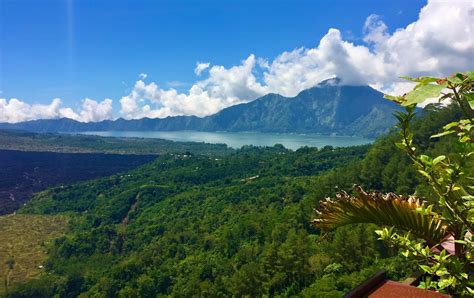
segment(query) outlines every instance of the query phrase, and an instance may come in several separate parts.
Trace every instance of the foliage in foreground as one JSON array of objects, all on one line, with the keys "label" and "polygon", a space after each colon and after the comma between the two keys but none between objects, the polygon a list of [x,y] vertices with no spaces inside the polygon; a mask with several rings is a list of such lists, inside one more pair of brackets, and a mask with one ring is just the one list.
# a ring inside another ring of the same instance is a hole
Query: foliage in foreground
[{"label": "foliage in foreground", "polygon": [[[332,228],[348,224],[365,222],[389,226],[377,232],[381,239],[386,241],[391,245],[399,248],[403,256],[416,262],[425,275],[420,287],[442,291],[457,295],[474,295],[474,250],[473,246],[474,222],[474,190],[472,172],[474,149],[473,129],[474,125],[474,72],[458,73],[446,78],[421,77],[408,79],[418,83],[412,91],[402,96],[387,96],[387,98],[406,107],[407,113],[397,113],[400,131],[400,142],[395,143],[397,147],[405,151],[417,170],[427,181],[432,190],[432,194],[428,204],[418,193],[406,199],[396,194],[365,193],[360,187],[356,188],[356,197],[343,192],[339,193],[335,200],[327,200],[319,205],[318,216],[313,222],[316,226],[323,228]],[[415,143],[411,125],[416,105],[431,97],[440,97],[440,101],[450,100],[457,104],[463,113],[464,118],[444,125],[443,131],[430,136],[431,139],[447,138],[451,141],[453,150],[448,150],[443,155],[432,156],[420,153]],[[442,93],[446,89],[450,90],[446,93]]]}]

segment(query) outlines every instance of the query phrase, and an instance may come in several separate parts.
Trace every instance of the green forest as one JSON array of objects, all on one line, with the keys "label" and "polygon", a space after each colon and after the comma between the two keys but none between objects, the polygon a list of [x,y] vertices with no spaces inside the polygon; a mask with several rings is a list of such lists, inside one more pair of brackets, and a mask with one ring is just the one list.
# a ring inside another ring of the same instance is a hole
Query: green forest
[{"label": "green forest", "polygon": [[[432,198],[432,191],[423,176],[419,174],[407,155],[396,147],[398,133],[395,129],[370,145],[341,148],[302,148],[293,152],[280,145],[264,148],[248,146],[223,154],[199,154],[191,152],[169,153],[158,156],[154,161],[129,172],[63,187],[52,188],[40,193],[17,213],[66,215],[70,220],[69,231],[48,247],[47,273],[38,278],[8,289],[6,297],[75,297],[80,295],[84,297],[221,296],[264,296],[340,297],[382,268],[387,270],[390,279],[399,280],[420,269],[397,254],[397,250],[378,240],[375,225],[363,224],[344,226],[332,231],[322,231],[311,225],[319,202],[341,190],[349,191],[355,183],[366,189]],[[413,141],[422,152],[435,156],[439,153],[457,151],[449,137],[437,139],[428,137],[439,132],[444,125],[461,118],[461,109],[455,104],[443,108],[433,104],[418,112],[412,125]],[[473,164],[467,164],[467,170],[472,172]]]}]

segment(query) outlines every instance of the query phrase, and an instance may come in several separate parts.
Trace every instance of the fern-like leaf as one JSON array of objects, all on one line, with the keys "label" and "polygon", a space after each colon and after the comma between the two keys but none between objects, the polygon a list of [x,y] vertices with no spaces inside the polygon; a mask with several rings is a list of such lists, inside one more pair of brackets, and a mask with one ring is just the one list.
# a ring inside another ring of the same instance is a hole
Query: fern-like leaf
[{"label": "fern-like leaf", "polygon": [[449,225],[436,213],[424,207],[424,203],[417,198],[412,196],[408,197],[403,197],[393,193],[384,194],[377,192],[371,193],[367,193],[359,186],[355,186],[356,196],[352,196],[345,192],[338,192],[335,199],[327,199],[321,202],[319,207],[316,211],[319,216],[311,222],[317,227],[324,230],[331,229],[348,224],[361,223],[372,223],[380,225],[392,226],[402,230],[409,231],[413,234],[425,240],[429,245],[433,246],[442,242],[450,233]]}]

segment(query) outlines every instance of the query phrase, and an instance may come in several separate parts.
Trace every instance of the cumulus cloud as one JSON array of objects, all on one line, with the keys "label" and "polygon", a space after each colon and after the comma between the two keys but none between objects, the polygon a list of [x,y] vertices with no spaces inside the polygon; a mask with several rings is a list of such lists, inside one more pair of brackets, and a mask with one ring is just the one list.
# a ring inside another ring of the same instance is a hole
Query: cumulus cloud
[{"label": "cumulus cloud", "polygon": [[208,69],[210,65],[210,63],[207,63],[197,62],[194,71],[196,75],[200,76],[204,70]]},{"label": "cumulus cloud", "polygon": [[[404,27],[393,30],[386,25],[381,17],[375,14],[369,16],[361,26],[363,37],[360,43],[344,40],[339,29],[332,28],[311,48],[298,48],[282,53],[273,59],[258,57],[251,54],[239,64],[228,68],[206,62],[198,62],[194,70],[196,75],[202,77],[185,92],[177,92],[178,85],[169,84],[164,88],[153,82],[146,82],[147,75],[141,74],[129,94],[120,99],[120,115],[127,119],[147,117],[151,118],[184,115],[207,116],[232,105],[248,102],[268,93],[277,93],[287,96],[294,96],[304,89],[309,88],[326,79],[336,76],[341,79],[342,84],[359,85],[369,85],[381,91],[397,94],[405,93],[413,85],[398,78],[402,75],[415,76],[426,75],[445,76],[454,71],[462,71],[474,69],[474,2],[461,0],[445,1],[437,1],[431,0],[422,8],[416,21]],[[107,100],[101,103],[84,100],[81,112],[75,112],[71,109],[61,109],[57,99],[47,105],[30,105],[12,98],[9,102],[0,100],[0,121],[14,121],[42,117],[60,117],[64,116],[83,121],[95,121],[112,117],[112,103]],[[3,115],[7,109],[19,111],[16,116],[12,111],[8,116]]]},{"label": "cumulus cloud", "polygon": [[356,46],[353,44],[342,40],[340,31],[336,29],[329,29],[328,33],[321,39],[317,47],[308,49],[304,48],[300,48],[289,52],[285,52],[278,56],[268,66],[264,74],[264,80],[269,89],[273,92],[288,96],[293,96],[302,90],[313,86],[323,80],[336,76],[340,78],[343,84],[357,85],[366,83],[367,71],[367,65],[364,65],[372,55],[367,47],[361,46]]},{"label": "cumulus cloud", "polygon": [[121,108],[120,112],[125,118],[134,119],[145,117],[154,118],[181,115],[192,115],[203,116],[213,114],[226,107],[249,101],[268,93],[268,88],[259,83],[253,72],[256,65],[256,59],[254,55],[251,55],[239,65],[228,68],[216,65],[209,68],[209,75],[207,79],[199,81],[192,85],[187,93],[180,93],[173,88],[167,89],[160,89],[157,84],[153,82],[147,84],[144,80],[138,80],[130,94],[120,99]]},{"label": "cumulus cloud", "polygon": [[48,104],[30,104],[15,98],[8,100],[4,98],[0,98],[0,122],[6,122],[13,123],[32,120],[43,119],[68,118],[84,122],[94,122],[112,118],[113,111],[111,99],[106,99],[102,102],[98,102],[87,98],[83,100],[81,108],[79,112],[75,112],[72,108],[61,108],[62,102],[59,98],[54,99]]},{"label": "cumulus cloud", "polygon": [[385,40],[389,36],[387,32],[388,28],[379,16],[375,14],[371,14],[366,20],[363,27],[364,35],[363,39],[366,43],[371,44],[375,44]]},{"label": "cumulus cloud", "polygon": [[96,101],[88,98],[83,100],[82,107],[81,111],[74,118],[79,121],[84,122],[96,122],[112,118],[113,110],[112,105],[113,101],[110,99],[105,99],[101,102]]}]

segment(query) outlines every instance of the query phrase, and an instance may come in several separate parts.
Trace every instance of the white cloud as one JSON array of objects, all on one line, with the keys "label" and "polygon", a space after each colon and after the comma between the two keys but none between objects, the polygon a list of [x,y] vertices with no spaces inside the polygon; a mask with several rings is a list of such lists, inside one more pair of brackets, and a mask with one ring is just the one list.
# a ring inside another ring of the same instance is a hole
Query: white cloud
[{"label": "white cloud", "polygon": [[373,14],[366,18],[363,29],[365,35],[363,39],[366,43],[371,44],[369,43],[375,44],[379,42],[384,41],[388,36],[387,32],[388,28],[379,15]]},{"label": "white cloud", "polygon": [[101,103],[88,98],[83,100],[82,107],[81,111],[76,120],[83,122],[96,122],[112,118],[113,110],[112,105],[113,101],[110,99],[104,99]]},{"label": "white cloud", "polygon": [[113,111],[111,99],[106,99],[102,102],[98,102],[87,98],[83,100],[81,109],[78,114],[72,108],[61,108],[62,100],[58,98],[52,100],[50,104],[29,104],[15,98],[8,100],[4,98],[0,98],[0,122],[8,122],[13,123],[32,120],[42,119],[69,118],[83,122],[94,122],[112,118]]},{"label": "white cloud", "polygon": [[288,96],[293,96],[302,90],[313,86],[323,80],[336,76],[341,78],[343,84],[364,84],[367,75],[365,70],[366,66],[361,67],[371,55],[367,47],[360,46],[356,46],[351,43],[343,41],[339,30],[335,29],[329,29],[328,33],[321,39],[318,46],[310,49],[300,48],[289,52],[285,52],[280,55],[269,64],[264,74],[264,80],[269,89],[273,92]]},{"label": "white cloud", "polygon": [[196,75],[200,76],[204,70],[208,69],[210,65],[210,63],[197,62],[194,71]]},{"label": "white cloud", "polygon": [[43,105],[35,104],[31,105],[24,102],[18,99],[13,98],[8,101],[2,97],[0,100],[0,122],[17,122],[42,118],[52,118],[57,117],[60,113],[61,99],[53,99],[49,105]]},{"label": "white cloud", "polygon": [[256,63],[255,55],[251,55],[239,65],[228,69],[222,66],[212,66],[209,70],[209,75],[207,79],[196,82],[189,90],[187,94],[177,92],[174,88],[166,89],[159,88],[158,85],[152,82],[148,84],[141,80],[137,81],[131,93],[125,96],[120,99],[121,107],[121,113],[126,119],[148,117],[152,118],[181,115],[192,115],[203,116],[213,114],[226,107],[240,103],[249,101],[268,93],[268,88],[260,84],[253,73]]},{"label": "white cloud", "polygon": [[[178,85],[167,84],[169,88],[161,88],[154,82],[145,82],[146,74],[141,74],[130,93],[120,99],[120,113],[124,118],[159,117],[182,115],[206,116],[233,105],[251,101],[267,93],[277,93],[287,96],[293,96],[325,79],[338,76],[344,84],[367,84],[379,90],[399,94],[407,91],[413,85],[397,78],[402,75],[415,76],[426,75],[445,76],[455,71],[474,70],[474,1],[431,1],[421,10],[417,20],[403,28],[392,30],[384,23],[381,17],[374,14],[367,17],[365,24],[361,24],[364,36],[360,45],[343,39],[339,30],[333,28],[312,48],[298,48],[291,51],[284,52],[272,60],[267,58],[250,55],[238,65],[228,68],[198,61],[194,70],[196,75],[204,76],[205,70],[207,76],[191,85],[187,92],[180,92],[175,89]],[[108,100],[95,105],[84,99],[82,111],[76,113],[71,108],[60,109],[57,100],[48,105],[29,105],[17,100],[13,100],[0,102],[0,121],[19,121],[36,117],[58,117],[65,116],[84,121],[95,121],[112,117],[111,104]],[[2,115],[7,108],[9,116]]]}]

